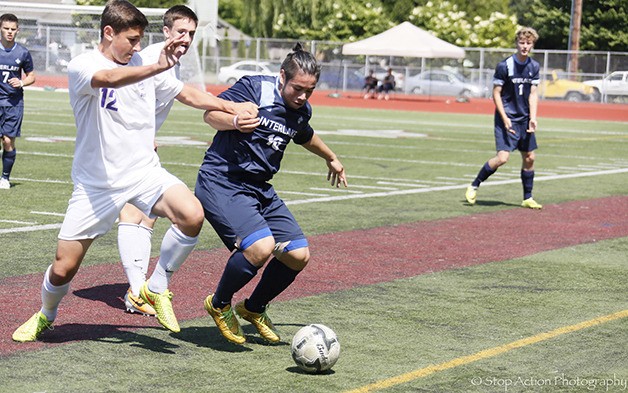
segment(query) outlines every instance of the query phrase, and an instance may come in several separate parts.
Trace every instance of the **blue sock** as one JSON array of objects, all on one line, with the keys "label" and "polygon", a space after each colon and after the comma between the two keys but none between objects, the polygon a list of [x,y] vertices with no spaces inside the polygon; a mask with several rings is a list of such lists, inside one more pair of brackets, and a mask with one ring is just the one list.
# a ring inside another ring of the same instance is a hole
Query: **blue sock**
[{"label": "blue sock", "polygon": [[483,166],[475,179],[472,183],[472,186],[477,188],[482,182],[489,178],[492,174],[496,172],[496,170],[491,169],[487,161]]},{"label": "blue sock", "polygon": [[231,303],[234,294],[242,288],[255,277],[259,268],[251,264],[245,257],[241,251],[235,251],[231,256],[228,261],[216,290],[212,303],[215,308],[222,308]]},{"label": "blue sock", "polygon": [[9,179],[15,160],[16,154],[16,150],[8,151],[4,150],[6,151],[3,151],[2,160],[3,166],[2,177],[8,179]]},{"label": "blue sock", "polygon": [[523,187],[523,199],[525,200],[532,197],[533,184],[534,180],[534,176],[535,172],[533,171],[534,170],[530,171],[521,170],[521,179]]},{"label": "blue sock", "polygon": [[300,272],[290,268],[281,262],[277,258],[273,258],[268,264],[264,270],[262,277],[251,295],[246,302],[246,309],[253,312],[259,313],[264,312],[267,304],[290,286]]}]

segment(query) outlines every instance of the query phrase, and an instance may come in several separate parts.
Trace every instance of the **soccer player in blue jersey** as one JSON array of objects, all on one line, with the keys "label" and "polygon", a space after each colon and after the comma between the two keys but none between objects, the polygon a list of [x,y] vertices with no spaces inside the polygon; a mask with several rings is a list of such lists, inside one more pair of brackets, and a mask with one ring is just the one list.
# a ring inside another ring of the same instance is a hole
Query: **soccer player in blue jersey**
[{"label": "soccer player in blue jersey", "polygon": [[310,254],[307,240],[295,219],[269,182],[278,170],[289,141],[293,141],[325,160],[328,168],[328,178],[333,186],[347,185],[344,167],[331,149],[322,141],[309,124],[312,113],[308,100],[314,90],[320,74],[320,66],[313,55],[297,44],[282,63],[279,76],[246,76],[218,97],[238,102],[251,101],[259,105],[259,117],[234,115],[219,111],[206,111],[205,121],[218,130],[199,170],[195,192],[204,208],[206,218],[232,253],[214,294],[208,296],[205,301],[205,307],[226,339],[237,344],[243,344],[246,340],[231,307],[232,297],[254,277],[262,266],[266,264],[262,277],[248,299],[235,305],[235,311],[239,316],[253,324],[264,339],[270,342],[277,342],[281,339],[266,312],[268,303],[290,286],[309,260]]},{"label": "soccer player in blue jersey", "polygon": [[532,194],[534,178],[534,168],[536,141],[538,96],[537,89],[539,82],[539,63],[529,56],[532,49],[538,38],[537,32],[528,26],[517,30],[515,40],[517,53],[498,63],[495,71],[493,81],[493,98],[496,107],[494,119],[494,131],[497,154],[485,163],[472,183],[467,189],[465,195],[467,202],[472,205],[476,203],[477,190],[481,183],[493,174],[501,166],[507,163],[511,152],[516,149],[520,151],[522,158],[521,180],[523,187],[523,198],[522,207],[541,210],[542,206],[534,200]]},{"label": "soccer player in blue jersey", "polygon": [[24,109],[23,95],[23,87],[33,84],[35,80],[34,64],[31,56],[27,48],[14,41],[19,31],[18,18],[13,14],[6,13],[0,16],[0,30],[1,34],[0,41],[2,45],[0,52],[0,70],[2,79],[0,81],[0,137],[2,141],[2,174],[0,178],[0,189],[7,189],[11,187],[9,179],[16,157],[15,139],[21,135],[21,127]]}]

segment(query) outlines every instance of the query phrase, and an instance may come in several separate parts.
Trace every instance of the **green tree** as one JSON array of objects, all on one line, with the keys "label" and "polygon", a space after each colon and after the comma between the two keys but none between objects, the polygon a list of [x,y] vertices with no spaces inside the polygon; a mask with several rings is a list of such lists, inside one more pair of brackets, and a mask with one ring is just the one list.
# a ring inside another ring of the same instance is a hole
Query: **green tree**
[{"label": "green tree", "polygon": [[436,36],[455,45],[469,47],[510,47],[512,43],[512,36],[517,27],[517,18],[513,15],[509,15],[498,12],[492,12],[487,19],[477,16],[471,17],[456,4],[448,1],[444,1],[437,3],[430,1],[425,6],[415,7],[408,18],[414,24],[429,31]]},{"label": "green tree", "polygon": [[[174,0],[130,0],[130,2],[139,8],[169,8],[175,5],[182,4],[182,1]],[[107,0],[76,0],[76,5],[102,5],[106,4]]]},{"label": "green tree", "polygon": [[[583,1],[580,42],[580,50],[624,51],[628,51],[628,0],[599,0],[595,1]],[[513,8],[517,15],[521,24],[532,26],[539,32],[540,38],[536,46],[542,49],[568,49],[568,44],[571,13],[571,2],[562,0],[535,0],[531,3],[515,2]]]}]

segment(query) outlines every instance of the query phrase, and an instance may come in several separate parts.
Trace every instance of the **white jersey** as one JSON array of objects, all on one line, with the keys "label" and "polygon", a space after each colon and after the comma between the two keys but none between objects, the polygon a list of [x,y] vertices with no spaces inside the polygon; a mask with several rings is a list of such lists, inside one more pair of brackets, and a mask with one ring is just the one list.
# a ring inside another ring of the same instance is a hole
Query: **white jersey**
[{"label": "white jersey", "polygon": [[[155,115],[156,127],[156,131],[159,130],[165,121],[174,102],[173,99],[164,102],[158,99],[157,97]],[[142,57],[144,64],[151,64],[157,62],[164,46],[164,42],[159,42],[149,46],[142,50],[139,54]],[[175,78],[180,81],[180,63],[177,63],[175,66],[155,76],[154,77],[157,84],[161,83],[162,78]]]},{"label": "white jersey", "polygon": [[[156,100],[167,103],[182,91],[183,83],[174,78],[151,78],[120,88],[92,88],[91,83],[93,75],[100,70],[123,67],[107,58],[97,49],[73,58],[68,66],[69,88],[70,103],[74,113],[77,131],[75,151],[72,169],[73,182],[87,187],[104,188],[121,188],[131,186],[142,179],[147,168],[160,166],[159,158],[154,150]],[[127,66],[142,66],[142,59],[136,52],[131,59]]]}]

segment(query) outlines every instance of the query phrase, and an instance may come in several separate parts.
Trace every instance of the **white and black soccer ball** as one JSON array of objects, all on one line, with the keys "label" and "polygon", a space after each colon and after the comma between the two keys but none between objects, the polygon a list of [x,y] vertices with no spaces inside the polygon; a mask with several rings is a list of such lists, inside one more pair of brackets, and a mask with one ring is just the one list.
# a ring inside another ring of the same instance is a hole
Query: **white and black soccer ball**
[{"label": "white and black soccer ball", "polygon": [[301,328],[293,337],[291,347],[292,357],[298,367],[307,372],[312,373],[319,373],[331,369],[339,358],[340,350],[340,344],[334,331],[325,325],[319,324],[311,324]]}]

